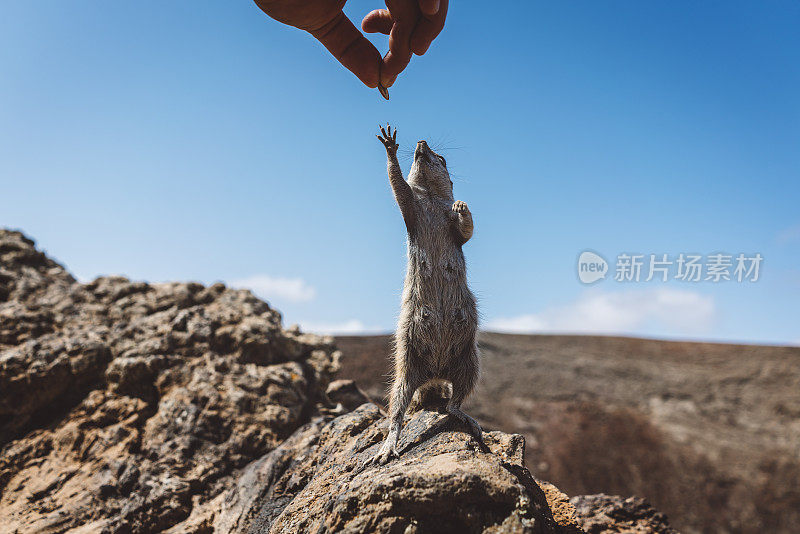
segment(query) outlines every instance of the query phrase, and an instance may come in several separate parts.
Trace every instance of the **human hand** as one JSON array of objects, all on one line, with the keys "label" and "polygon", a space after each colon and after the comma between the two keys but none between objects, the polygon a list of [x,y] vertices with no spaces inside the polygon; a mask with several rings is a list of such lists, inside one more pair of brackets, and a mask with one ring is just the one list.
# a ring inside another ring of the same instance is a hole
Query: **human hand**
[{"label": "human hand", "polygon": [[258,7],[273,19],[309,32],[323,44],[340,63],[351,71],[367,86],[373,88],[378,86],[389,87],[409,63],[412,53],[420,55],[425,53],[433,40],[443,28],[449,0],[386,0],[387,9],[372,10],[362,21],[362,29],[369,33],[384,33],[390,36],[389,51],[382,60],[378,51],[342,12],[346,0],[254,0]]}]

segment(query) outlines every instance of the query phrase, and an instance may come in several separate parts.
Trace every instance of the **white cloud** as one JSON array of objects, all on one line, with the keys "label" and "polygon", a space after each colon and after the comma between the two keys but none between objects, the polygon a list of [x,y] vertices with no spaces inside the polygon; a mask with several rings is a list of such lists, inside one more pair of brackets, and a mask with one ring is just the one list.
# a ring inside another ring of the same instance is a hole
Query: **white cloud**
[{"label": "white cloud", "polygon": [[229,285],[236,288],[250,289],[258,296],[266,300],[283,300],[293,302],[307,302],[313,299],[316,295],[316,290],[300,278],[292,278],[274,277],[264,274],[261,274],[231,281]]},{"label": "white cloud", "polygon": [[357,319],[351,319],[338,323],[327,323],[301,322],[301,327],[304,332],[310,332],[320,334],[343,335],[369,334],[372,333],[383,333],[387,330],[377,327],[371,326],[367,326],[361,321]]},{"label": "white cloud", "polygon": [[618,292],[603,292],[599,290],[588,290],[575,301],[564,306],[549,308],[539,313],[496,319],[488,322],[486,329],[492,331],[524,333],[537,332],[599,333],[606,334],[643,334],[650,331],[667,332],[676,335],[707,332],[715,317],[715,305],[712,297],[690,291],[661,288],[653,290],[630,290]]}]

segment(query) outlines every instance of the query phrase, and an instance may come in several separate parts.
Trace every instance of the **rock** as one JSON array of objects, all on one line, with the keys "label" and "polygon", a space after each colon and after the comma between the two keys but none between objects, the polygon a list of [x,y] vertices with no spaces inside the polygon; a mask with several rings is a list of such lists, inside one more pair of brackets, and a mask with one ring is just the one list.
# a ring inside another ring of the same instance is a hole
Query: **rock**
[{"label": "rock", "polygon": [[[280,314],[247,291],[190,283],[147,284],[115,276],[81,284],[19,232],[0,230],[0,503],[1,533],[242,533],[349,532],[580,533],[574,508],[557,488],[534,480],[523,464],[524,438],[514,434],[484,432],[481,443],[448,415],[422,408],[408,416],[402,436],[402,456],[381,467],[368,464],[387,432],[387,420],[352,381],[332,381],[341,357],[330,339],[282,327]],[[602,507],[604,524],[639,524]],[[632,513],[643,515],[642,507],[633,506]]]},{"label": "rock", "polygon": [[573,497],[570,501],[576,511],[578,522],[585,532],[590,534],[613,533],[677,534],[677,530],[670,528],[665,515],[653,509],[645,499],[637,497],[626,498],[601,494]]},{"label": "rock", "polygon": [[523,442],[520,437],[499,432],[484,433],[484,445],[475,440],[461,422],[436,412],[419,411],[406,419],[401,442],[402,456],[383,467],[369,464],[388,430],[387,421],[374,404],[367,403],[351,412],[325,422],[323,417],[310,422],[279,447],[248,467],[239,481],[219,502],[219,510],[210,524],[216,532],[282,533],[319,532],[383,532],[490,533],[509,532],[532,533],[581,532],[574,525],[559,524],[552,515],[545,495],[522,464]]},{"label": "rock", "polygon": [[0,282],[6,299],[0,303],[0,496],[4,532],[60,532],[81,526],[89,532],[151,532],[174,526],[235,483],[240,469],[273,449],[330,403],[323,394],[340,357],[328,338],[282,330],[280,314],[248,292],[191,283],[148,284],[119,277],[105,277],[80,285],[63,268],[35,249],[33,242],[17,232],[0,231]]}]

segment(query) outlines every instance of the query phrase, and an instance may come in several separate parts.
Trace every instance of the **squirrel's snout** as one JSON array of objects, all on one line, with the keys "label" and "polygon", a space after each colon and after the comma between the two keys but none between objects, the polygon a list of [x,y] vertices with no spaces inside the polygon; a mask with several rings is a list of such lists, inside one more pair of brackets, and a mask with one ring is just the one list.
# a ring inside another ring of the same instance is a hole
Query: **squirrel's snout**
[{"label": "squirrel's snout", "polygon": [[420,140],[417,144],[415,152],[415,159],[421,156],[426,155],[430,152],[430,150],[425,140]]}]

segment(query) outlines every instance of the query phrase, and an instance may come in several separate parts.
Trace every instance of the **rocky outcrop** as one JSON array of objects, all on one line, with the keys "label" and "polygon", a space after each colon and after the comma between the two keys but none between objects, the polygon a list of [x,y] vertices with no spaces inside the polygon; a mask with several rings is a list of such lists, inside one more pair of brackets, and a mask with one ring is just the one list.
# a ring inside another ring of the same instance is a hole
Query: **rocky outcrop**
[{"label": "rocky outcrop", "polygon": [[246,291],[236,291],[218,284],[207,287],[194,283],[147,284],[116,277],[100,278],[88,284],[78,284],[65,270],[41,253],[20,232],[0,232],[0,349],[0,506],[3,532],[62,532],[82,525],[86,532],[152,532],[174,526],[232,485],[243,467],[276,447],[326,405],[323,392],[339,356],[328,339],[281,328],[281,315]]},{"label": "rocky outcrop", "polygon": [[[247,291],[189,283],[149,284],[109,276],[81,285],[19,232],[0,232],[0,532],[89,533],[401,532],[532,533],[580,532],[581,518],[566,496],[550,485],[533,479],[523,463],[524,439],[516,435],[485,431],[481,443],[457,422],[439,412],[422,409],[408,416],[402,438],[403,455],[381,468],[368,463],[387,431],[385,419],[352,381],[331,381],[340,356],[329,339],[282,328],[280,314]],[[587,518],[601,515],[595,508],[588,507]],[[603,517],[616,518],[604,508]]]}]

